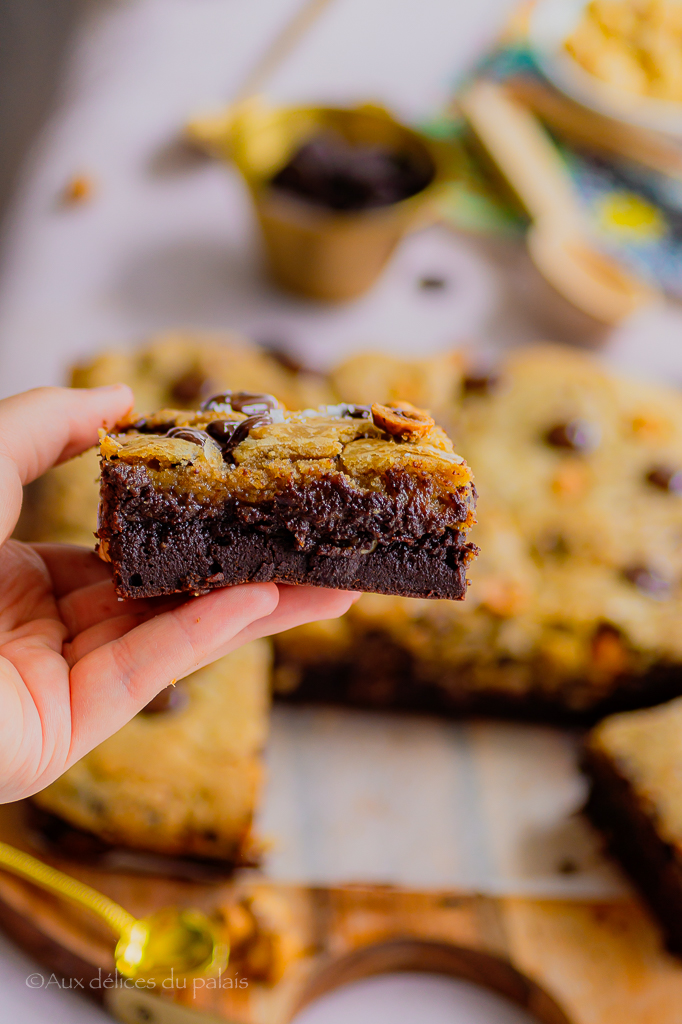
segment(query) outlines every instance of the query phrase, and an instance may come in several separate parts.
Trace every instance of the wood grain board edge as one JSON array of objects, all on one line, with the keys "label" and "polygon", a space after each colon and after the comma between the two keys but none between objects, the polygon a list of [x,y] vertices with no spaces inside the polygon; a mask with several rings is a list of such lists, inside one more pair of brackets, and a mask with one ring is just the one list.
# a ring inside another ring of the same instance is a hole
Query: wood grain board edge
[{"label": "wood grain board edge", "polygon": [[[210,1018],[240,1024],[287,1024],[303,1006],[339,985],[379,973],[408,970],[434,972],[471,980],[495,991],[528,1010],[543,1024],[679,1024],[682,1019],[682,964],[664,952],[658,930],[644,908],[633,899],[579,901],[482,896],[474,893],[410,891],[393,887],[353,885],[330,888],[275,884],[249,871],[230,881],[209,885],[107,872],[52,858],[45,858],[111,896],[139,917],[167,904],[195,905],[229,921],[229,906],[254,906],[268,942],[267,951],[280,965],[277,980],[270,982],[247,977],[239,953],[218,985],[134,994],[104,988],[102,978],[113,977],[113,940],[97,922],[19,879],[0,872],[0,925],[48,970],[64,977],[84,979],[88,997],[104,1001],[124,1021],[149,1020],[149,998],[155,1000],[157,1024],[176,1024]],[[0,837],[30,849],[30,837],[21,832],[21,818],[0,808]]]}]

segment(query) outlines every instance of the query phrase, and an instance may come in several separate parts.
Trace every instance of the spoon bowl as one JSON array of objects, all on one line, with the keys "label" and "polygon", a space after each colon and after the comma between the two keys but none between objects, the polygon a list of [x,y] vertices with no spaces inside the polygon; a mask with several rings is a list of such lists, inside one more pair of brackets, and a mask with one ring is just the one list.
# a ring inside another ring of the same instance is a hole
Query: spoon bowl
[{"label": "spoon bowl", "polygon": [[164,908],[143,919],[136,919],[124,908],[93,888],[20,850],[0,841],[0,868],[25,879],[43,889],[86,908],[104,921],[119,938],[115,951],[115,961],[118,972],[125,977],[155,979],[219,974],[228,962],[230,949],[227,935],[200,910],[172,907]]},{"label": "spoon bowl", "polygon": [[527,238],[528,251],[535,265],[552,286],[575,306],[603,324],[617,324],[643,305],[654,300],[657,293],[619,263],[598,249],[581,233],[565,231],[561,225],[539,220],[530,228]]},{"label": "spoon bowl", "polygon": [[134,921],[122,934],[115,949],[116,967],[120,974],[130,978],[151,978],[204,975],[216,973],[226,966],[229,954],[229,944],[218,937],[215,928],[206,915],[196,910],[169,907],[158,911],[146,918]]}]

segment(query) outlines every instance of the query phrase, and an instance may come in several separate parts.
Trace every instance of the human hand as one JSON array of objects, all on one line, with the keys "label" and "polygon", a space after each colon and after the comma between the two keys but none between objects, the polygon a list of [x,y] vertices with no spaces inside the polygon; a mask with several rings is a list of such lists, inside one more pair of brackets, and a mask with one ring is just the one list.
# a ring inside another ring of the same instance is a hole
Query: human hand
[{"label": "human hand", "polygon": [[196,599],[181,595],[160,599],[120,601],[115,594],[109,567],[92,552],[70,545],[31,545],[9,540],[21,509],[22,487],[51,467],[96,443],[98,427],[119,420],[132,406],[132,392],[124,385],[92,389],[43,388],[0,401],[0,802],[21,799],[45,787],[93,747],[123,726],[164,687],[245,643],[309,621],[337,616],[348,610],[356,595],[317,588],[278,586],[270,582],[222,588]]}]

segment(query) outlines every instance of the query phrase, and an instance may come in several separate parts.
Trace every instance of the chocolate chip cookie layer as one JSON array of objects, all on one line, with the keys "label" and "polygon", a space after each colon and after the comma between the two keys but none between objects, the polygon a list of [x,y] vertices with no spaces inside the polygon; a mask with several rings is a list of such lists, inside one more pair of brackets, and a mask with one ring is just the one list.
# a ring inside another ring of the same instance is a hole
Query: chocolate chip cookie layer
[{"label": "chocolate chip cookie layer", "polygon": [[207,400],[197,413],[167,409],[123,424],[101,439],[101,480],[98,534],[100,556],[112,563],[119,595],[146,597],[185,591],[198,592],[249,581],[272,581],[418,597],[463,599],[466,589],[466,568],[478,550],[465,538],[474,521],[475,493],[469,468],[428,413],[402,402],[368,407],[345,404],[289,413],[270,395],[230,391]]}]

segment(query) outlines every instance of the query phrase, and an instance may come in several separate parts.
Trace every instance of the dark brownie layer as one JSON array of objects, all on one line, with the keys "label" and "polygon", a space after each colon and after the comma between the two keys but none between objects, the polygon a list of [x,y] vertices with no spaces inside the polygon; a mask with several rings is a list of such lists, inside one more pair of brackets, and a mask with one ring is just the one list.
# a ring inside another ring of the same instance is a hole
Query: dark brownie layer
[{"label": "dark brownie layer", "polygon": [[230,877],[239,867],[258,867],[254,859],[244,859],[236,849],[234,856],[229,858],[209,858],[171,855],[112,844],[85,830],[76,827],[53,814],[26,801],[27,818],[26,822],[40,850],[57,857],[105,870],[166,877],[201,883],[212,883]]},{"label": "dark brownie layer", "polygon": [[[575,725],[591,725],[606,714],[658,704],[682,694],[682,666],[660,665],[645,674],[618,679],[609,693],[596,699],[588,683],[577,680],[565,681],[552,690],[533,683],[540,671],[531,664],[514,663],[489,665],[489,680],[483,680],[477,664],[457,667],[435,664],[427,665],[385,634],[375,630],[354,639],[351,656],[302,664],[288,652],[280,653],[277,662],[275,696],[288,702],[337,704],[371,709],[416,712],[456,718],[467,714]],[[524,678],[523,686],[519,682],[520,672]]]},{"label": "dark brownie layer", "polygon": [[218,508],[212,503],[201,504],[194,496],[155,490],[145,467],[104,461],[102,470],[99,538],[105,541],[119,595],[131,597],[146,597],[185,591],[200,591],[250,581],[270,581],[410,596],[462,599],[466,591],[466,567],[477,550],[455,526],[467,516],[467,498],[453,499],[450,509],[440,515],[431,499],[430,485],[396,472],[388,476],[386,493],[354,489],[339,472],[305,487],[285,486],[275,499],[253,503],[230,499]]},{"label": "dark brownie layer", "polygon": [[586,746],[583,758],[583,769],[589,777],[591,785],[589,798],[585,810],[592,822],[605,834],[609,850],[622,864],[642,893],[663,926],[668,947],[675,954],[682,955],[682,865],[674,848],[658,835],[654,822],[627,780],[618,771],[613,761],[602,753]]}]

